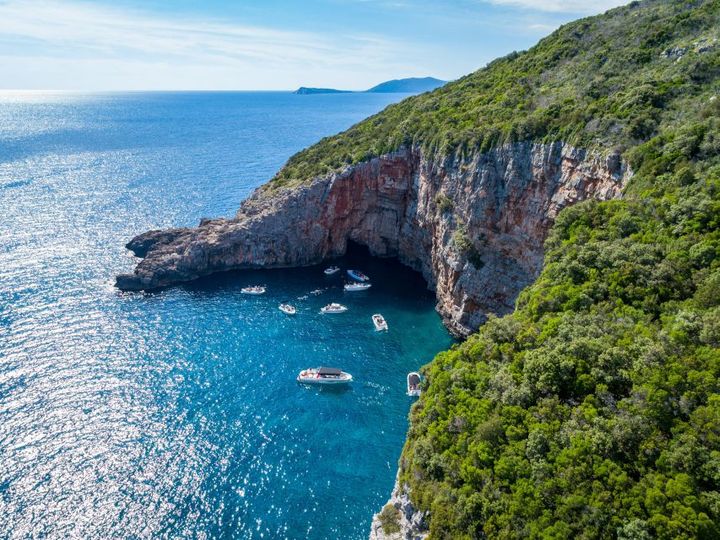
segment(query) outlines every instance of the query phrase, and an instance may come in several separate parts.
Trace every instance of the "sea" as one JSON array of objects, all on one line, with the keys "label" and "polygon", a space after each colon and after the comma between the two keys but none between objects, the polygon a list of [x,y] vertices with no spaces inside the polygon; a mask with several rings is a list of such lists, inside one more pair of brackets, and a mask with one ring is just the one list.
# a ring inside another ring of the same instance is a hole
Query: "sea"
[{"label": "sea", "polygon": [[[407,96],[396,94],[296,95],[282,92],[158,93],[99,93],[0,92],[0,538],[220,538],[367,539],[372,514],[380,509],[391,493],[413,398],[405,396],[405,374],[422,366],[453,343],[434,309],[435,302],[422,277],[394,260],[373,259],[358,246],[336,262],[344,271],[326,278],[322,266],[296,269],[229,272],[154,293],[121,293],[113,287],[115,274],[132,271],[136,261],[123,245],[133,236],[150,229],[196,225],[202,217],[232,216],[252,190],[270,178],[293,153],[366,117]],[[345,388],[303,387],[295,381],[300,370],[321,365],[341,367],[356,380]],[[347,268],[359,268],[371,277],[372,288],[364,292],[343,293]],[[321,315],[320,307],[335,300],[349,306],[345,314]],[[388,332],[375,332],[370,315],[380,312],[389,323]],[[241,295],[242,286],[266,285],[265,296]],[[296,304],[298,313],[290,317],[277,310],[280,302]]]}]

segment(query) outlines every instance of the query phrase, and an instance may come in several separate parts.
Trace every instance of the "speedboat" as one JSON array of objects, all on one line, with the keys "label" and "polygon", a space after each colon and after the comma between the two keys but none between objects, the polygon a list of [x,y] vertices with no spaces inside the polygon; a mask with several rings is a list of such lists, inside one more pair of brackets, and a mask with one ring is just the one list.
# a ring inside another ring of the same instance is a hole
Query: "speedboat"
[{"label": "speedboat", "polygon": [[337,368],[321,367],[302,370],[297,378],[298,382],[306,384],[315,384],[328,385],[348,383],[352,381],[353,379],[351,374],[344,372]]},{"label": "speedboat", "polygon": [[356,291],[361,291],[369,289],[372,285],[369,283],[349,283],[344,285],[344,290],[349,292]]},{"label": "speedboat", "polygon": [[379,331],[388,330],[388,326],[387,322],[381,314],[372,314],[372,320],[374,324],[376,330]]},{"label": "speedboat", "polygon": [[279,310],[288,315],[292,315],[296,314],[296,309],[295,307],[291,305],[286,303],[283,303],[279,305]]},{"label": "speedboat", "polygon": [[347,269],[347,274],[353,279],[360,282],[364,282],[369,281],[369,277],[362,273],[362,271],[349,269],[348,271]]},{"label": "speedboat", "polygon": [[248,286],[250,287],[245,287],[241,289],[241,293],[243,294],[256,295],[260,295],[265,293],[267,289],[263,286]]},{"label": "speedboat", "polygon": [[407,376],[407,396],[420,396],[421,392],[420,386],[421,380],[419,373],[415,372],[410,372]]},{"label": "speedboat", "polygon": [[332,266],[325,269],[324,272],[325,275],[332,275],[340,271],[340,267],[336,266]]},{"label": "speedboat", "polygon": [[346,306],[336,303],[331,303],[320,309],[321,313],[342,313],[348,310]]}]

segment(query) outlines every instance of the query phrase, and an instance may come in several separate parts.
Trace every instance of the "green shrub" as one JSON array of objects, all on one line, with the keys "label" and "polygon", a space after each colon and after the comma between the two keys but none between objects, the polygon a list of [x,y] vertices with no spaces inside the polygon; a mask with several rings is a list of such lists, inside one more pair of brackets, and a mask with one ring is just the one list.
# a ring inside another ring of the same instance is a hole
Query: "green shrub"
[{"label": "green shrub", "polygon": [[435,203],[438,211],[442,214],[452,211],[454,207],[454,203],[446,194],[442,193],[438,193],[435,198]]},{"label": "green shrub", "polygon": [[452,234],[452,241],[458,251],[466,256],[469,262],[478,269],[481,269],[484,265],[480,252],[469,237],[464,227],[460,227]]},{"label": "green shrub", "polygon": [[393,534],[401,531],[400,522],[400,511],[392,504],[388,503],[383,508],[379,515],[379,520],[385,534]]}]

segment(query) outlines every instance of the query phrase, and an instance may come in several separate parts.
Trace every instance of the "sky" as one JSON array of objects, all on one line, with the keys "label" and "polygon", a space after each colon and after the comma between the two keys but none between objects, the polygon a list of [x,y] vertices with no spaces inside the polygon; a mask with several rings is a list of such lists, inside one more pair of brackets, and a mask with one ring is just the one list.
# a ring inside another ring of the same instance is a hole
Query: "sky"
[{"label": "sky", "polygon": [[449,81],[478,69],[496,57],[530,47],[561,24],[624,4],[624,0],[199,0],[0,0],[0,89],[65,90],[290,90],[302,86],[364,89],[389,79],[429,75]]}]

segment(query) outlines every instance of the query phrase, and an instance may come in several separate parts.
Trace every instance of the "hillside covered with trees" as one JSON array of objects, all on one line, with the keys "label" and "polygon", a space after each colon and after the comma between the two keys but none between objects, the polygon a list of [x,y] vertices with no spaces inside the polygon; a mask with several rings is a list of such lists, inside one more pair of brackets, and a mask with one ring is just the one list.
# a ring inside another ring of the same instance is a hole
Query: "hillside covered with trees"
[{"label": "hillside covered with trees", "polygon": [[[464,343],[438,357],[425,369],[428,390],[411,412],[411,427],[401,461],[401,480],[409,485],[412,499],[422,510],[429,510],[432,538],[720,538],[720,147],[719,50],[716,45],[720,8],[719,2],[649,2],[615,10],[606,15],[568,25],[526,54],[499,61],[504,71],[516,72],[541,64],[553,48],[550,66],[571,62],[566,55],[574,54],[578,77],[565,86],[583,93],[557,94],[557,72],[539,67],[513,93],[511,81],[503,94],[516,97],[509,107],[529,111],[523,122],[508,120],[477,137],[472,128],[438,138],[461,147],[493,144],[509,138],[568,138],[585,145],[618,144],[635,173],[622,201],[581,203],[562,212],[546,244],[545,268],[536,283],[521,294],[514,314],[491,321]],[[527,110],[532,90],[551,84],[548,106]],[[606,29],[625,27],[624,49],[608,46]],[[626,82],[603,69],[602,57],[629,74]],[[501,95],[502,84],[494,83],[490,95]],[[484,77],[482,72],[468,77],[464,84]],[[478,102],[492,97],[481,92]]]},{"label": "hillside covered with trees", "polygon": [[432,538],[596,538],[641,539],[720,538],[720,42],[720,1],[647,0],[565,25],[528,51],[510,55],[433,92],[404,100],[337,136],[328,138],[292,157],[266,189],[292,186],[402,147],[412,147],[442,159],[455,159],[517,141],[563,141],[585,149],[620,153],[635,172],[622,200],[582,203],[562,211],[547,241],[545,265],[537,281],[519,296],[514,314],[492,319],[465,342],[439,355],[423,370],[427,378],[423,397],[411,409],[411,426],[401,460],[400,479],[421,511],[428,511]]}]

